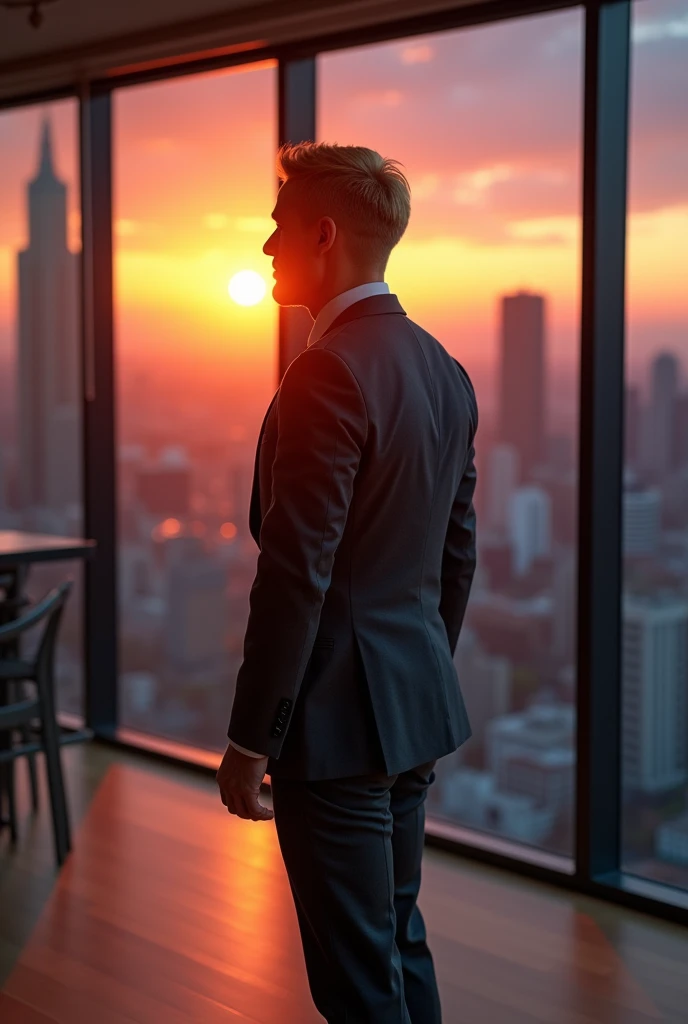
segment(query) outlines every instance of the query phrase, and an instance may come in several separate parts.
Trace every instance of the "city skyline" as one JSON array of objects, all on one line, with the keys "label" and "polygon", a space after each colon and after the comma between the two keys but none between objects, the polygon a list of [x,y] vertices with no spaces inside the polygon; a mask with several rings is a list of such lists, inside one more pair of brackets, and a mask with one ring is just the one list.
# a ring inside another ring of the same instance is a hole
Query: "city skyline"
[{"label": "city skyline", "polygon": [[[327,71],[319,71],[326,104],[337,102],[332,114],[321,112],[320,135],[342,142],[362,141],[374,123],[376,144],[407,161],[415,196],[410,230],[390,265],[390,279],[414,318],[425,323],[470,364],[495,357],[497,312],[490,297],[498,291],[545,290],[554,305],[552,365],[570,368],[577,358],[579,249],[580,75],[580,12],[561,13],[507,25],[412,39],[377,47],[373,79],[368,61],[355,89],[341,54],[328,59]],[[274,195],[271,156],[264,166],[247,166],[238,190],[227,180],[237,138],[274,148],[275,117],[272,67],[186,79],[173,94],[167,82],[139,89],[127,134],[119,139],[122,173],[140,176],[137,202],[115,212],[117,242],[122,258],[118,287],[138,337],[153,345],[154,325],[170,328],[165,344],[182,359],[199,305],[207,308],[204,346],[210,359],[238,326],[264,358],[260,334],[271,328],[269,299],[245,316],[228,302],[225,286],[232,271],[244,265],[270,276],[260,249],[269,220],[270,200],[261,198],[262,181]],[[675,67],[681,58],[681,38],[670,31],[672,4],[654,14],[650,3],[636,13],[636,91],[643,97],[633,107],[629,226],[630,355],[634,375],[656,349],[668,347],[687,357],[680,258],[668,267],[662,253],[685,251],[687,209],[679,174],[682,131],[681,113],[666,91],[671,77],[653,74],[653,69]],[[0,191],[0,359],[7,357],[11,341],[11,253],[25,244],[19,195]],[[34,156],[26,120],[43,116],[38,112],[4,113],[0,133],[8,180],[17,181]],[[63,177],[77,181],[77,135],[73,101],[63,101],[52,114],[59,123],[57,165]],[[545,80],[552,95],[526,133],[502,130],[508,112],[496,113],[497,103],[527,109]],[[407,155],[395,151],[393,133],[400,121],[421,133]],[[451,109],[461,119],[456,138],[438,132],[442,147],[432,140],[439,120]],[[70,248],[78,249],[78,195],[70,201]],[[177,237],[171,237],[165,219],[176,197],[185,196],[174,216]],[[205,188],[189,197],[186,178],[203,174]],[[348,67],[367,56],[364,49],[347,52]],[[150,131],[148,109],[158,108],[157,133]],[[460,325],[452,312],[455,295],[464,307]],[[656,158],[668,169],[661,177],[650,172]],[[202,124],[193,124],[199,103],[208,114]],[[325,120],[336,116],[342,127],[334,133]],[[232,121],[225,121],[225,96],[229,96]],[[115,98],[127,104],[133,92],[126,90]],[[426,115],[430,90],[436,113]],[[172,120],[185,135],[184,143],[172,130]],[[165,181],[164,206],[155,194]],[[216,124],[211,138],[202,125]],[[521,31],[529,45],[516,46]]]}]

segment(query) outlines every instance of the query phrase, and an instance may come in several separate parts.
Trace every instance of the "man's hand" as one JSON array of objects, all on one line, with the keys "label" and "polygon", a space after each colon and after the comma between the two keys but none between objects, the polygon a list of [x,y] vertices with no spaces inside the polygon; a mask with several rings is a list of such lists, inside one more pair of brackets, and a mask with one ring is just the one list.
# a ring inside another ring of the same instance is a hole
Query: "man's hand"
[{"label": "man's hand", "polygon": [[273,811],[259,802],[260,787],[267,769],[268,757],[255,758],[242,753],[229,744],[216,776],[223,803],[231,814],[235,814],[242,818],[257,821],[273,820],[274,815]]}]

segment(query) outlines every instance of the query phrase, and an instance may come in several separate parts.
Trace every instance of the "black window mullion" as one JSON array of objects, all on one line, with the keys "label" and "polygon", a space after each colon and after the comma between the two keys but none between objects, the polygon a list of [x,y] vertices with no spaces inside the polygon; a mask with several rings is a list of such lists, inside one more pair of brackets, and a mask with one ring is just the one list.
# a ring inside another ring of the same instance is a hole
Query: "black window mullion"
[{"label": "black window mullion", "polygon": [[80,120],[83,254],[82,258],[83,334],[83,405],[84,523],[85,536],[97,542],[96,556],[86,563],[84,623],[86,694],[86,724],[100,734],[115,730],[117,723],[117,637],[115,408],[113,330],[111,115],[110,92],[92,93],[86,90],[81,99]]},{"label": "black window mullion", "polygon": [[586,11],[584,127],[582,325],[581,348],[579,510],[577,852],[577,874],[582,885],[618,870],[620,853],[621,743],[621,592],[624,341],[624,297],[630,34],[630,1],[607,3],[589,2]]},{"label": "black window mullion", "polygon": [[[280,145],[287,142],[295,143],[316,140],[316,61],[313,56],[302,59],[280,59],[278,75],[278,140]],[[304,309],[296,307],[279,307],[279,379],[281,379],[289,364],[305,346],[311,321],[309,315]]]}]

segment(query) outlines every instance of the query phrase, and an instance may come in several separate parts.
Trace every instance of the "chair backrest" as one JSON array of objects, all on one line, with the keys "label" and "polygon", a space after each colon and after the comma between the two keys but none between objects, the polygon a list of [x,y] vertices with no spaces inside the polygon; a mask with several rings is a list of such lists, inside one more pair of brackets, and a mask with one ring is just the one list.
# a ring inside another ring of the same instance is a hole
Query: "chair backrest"
[{"label": "chair backrest", "polygon": [[17,639],[18,637],[43,621],[47,622],[37,648],[34,660],[36,665],[51,657],[55,641],[58,626],[64,606],[73,584],[68,580],[48,593],[42,600],[22,616],[0,627],[0,648],[4,644]]}]

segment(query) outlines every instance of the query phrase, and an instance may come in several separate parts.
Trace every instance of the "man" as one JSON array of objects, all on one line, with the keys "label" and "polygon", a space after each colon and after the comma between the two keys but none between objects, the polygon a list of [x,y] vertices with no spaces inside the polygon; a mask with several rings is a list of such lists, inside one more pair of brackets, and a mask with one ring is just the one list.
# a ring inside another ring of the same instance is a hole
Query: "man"
[{"label": "man", "polygon": [[216,778],[229,813],[260,821],[273,816],[257,799],[265,771],[270,773],[276,829],[296,908],[311,991],[318,1010],[332,1024],[439,1024],[441,1012],[432,960],[418,903],[424,831],[424,802],[436,759],[455,750],[471,733],[452,661],[475,567],[474,450],[477,414],[474,392],[465,372],[430,335],[409,320],[383,280],[389,255],[404,233],[410,214],[410,188],[397,164],[366,148],[307,143],[281,149],[278,164],[282,184],[273,216],[277,227],[263,249],[273,260],[277,303],[306,306],[315,320],[307,348],[290,366],[266,416],[259,441],[251,513],[252,531],[260,547],[245,643],[228,733],[230,743]]}]

